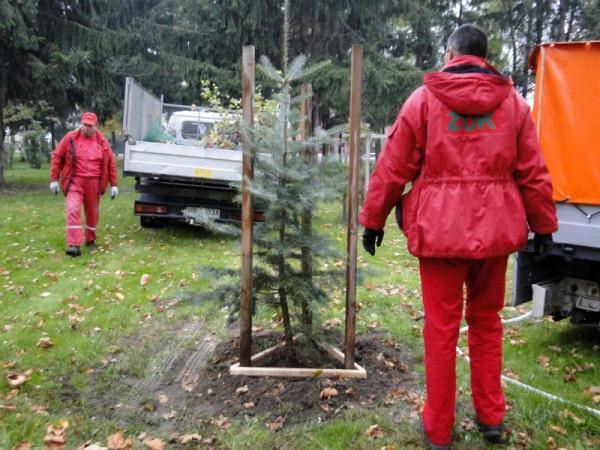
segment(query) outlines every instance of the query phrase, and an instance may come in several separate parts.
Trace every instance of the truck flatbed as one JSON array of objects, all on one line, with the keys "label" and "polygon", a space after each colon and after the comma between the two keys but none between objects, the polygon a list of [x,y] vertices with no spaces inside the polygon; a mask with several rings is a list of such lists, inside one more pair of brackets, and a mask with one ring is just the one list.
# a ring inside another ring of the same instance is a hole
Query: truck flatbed
[{"label": "truck flatbed", "polygon": [[132,143],[127,143],[124,158],[124,174],[129,175],[152,178],[204,179],[237,182],[242,181],[242,152],[237,150],[208,148],[192,145],[180,145],[169,143],[159,143],[139,141]]}]

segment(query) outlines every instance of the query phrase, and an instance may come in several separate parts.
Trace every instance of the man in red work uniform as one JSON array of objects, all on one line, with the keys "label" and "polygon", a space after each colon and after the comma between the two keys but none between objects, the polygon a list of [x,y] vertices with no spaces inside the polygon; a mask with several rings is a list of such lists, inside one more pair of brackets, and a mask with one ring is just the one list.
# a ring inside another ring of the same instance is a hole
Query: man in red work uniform
[{"label": "man in red work uniform", "polygon": [[[466,285],[466,309],[473,403],[479,428],[487,441],[500,442],[504,430],[505,400],[501,384],[502,354],[502,325],[499,313],[504,305],[506,267],[508,255],[523,248],[528,238],[528,227],[534,234],[535,251],[540,256],[550,253],[553,233],[558,228],[550,178],[541,154],[529,108],[524,100],[515,90],[510,79],[502,76],[485,59],[487,52],[487,37],[481,29],[473,25],[462,25],[450,36],[443,70],[425,75],[424,84],[407,99],[388,134],[387,141],[374,170],[359,221],[364,227],[363,246],[372,255],[381,243],[387,216],[396,204],[398,221],[407,238],[409,252],[419,258],[423,302],[425,315],[424,343],[427,396],[422,417],[424,435],[430,449],[450,449],[454,419],[456,377],[455,373],[456,347],[463,308],[463,285]],[[410,182],[413,188],[403,196],[405,185]]]},{"label": "man in red work uniform", "polygon": [[85,211],[85,243],[88,248],[95,249],[96,229],[99,217],[99,207],[100,197],[106,190],[110,180],[111,188],[111,198],[115,199],[118,195],[118,179],[115,158],[108,141],[96,128],[97,118],[93,112],[84,112],[81,119],[81,124],[79,128],[66,134],[53,152],[51,166],[51,179],[50,190],[56,194],[61,189],[65,196],[66,222],[67,255],[75,257],[81,254],[80,248],[83,242],[83,232],[81,218],[81,208],[83,204]]}]

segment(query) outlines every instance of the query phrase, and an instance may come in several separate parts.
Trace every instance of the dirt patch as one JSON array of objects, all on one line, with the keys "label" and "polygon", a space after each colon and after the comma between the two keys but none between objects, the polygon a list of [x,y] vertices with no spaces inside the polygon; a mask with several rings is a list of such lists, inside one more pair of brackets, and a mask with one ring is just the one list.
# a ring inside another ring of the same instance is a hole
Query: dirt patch
[{"label": "dirt patch", "polygon": [[[359,336],[356,343],[356,362],[367,370],[367,380],[336,378],[287,378],[231,376],[228,367],[237,360],[238,350],[231,341],[220,344],[216,350],[214,365],[205,368],[197,390],[211,404],[219,405],[215,413],[228,417],[249,416],[263,416],[270,421],[282,416],[286,423],[300,423],[316,419],[327,420],[343,410],[385,405],[392,406],[398,401],[407,401],[418,407],[421,397],[415,390],[416,376],[413,371],[413,357],[411,352],[400,345],[389,340],[381,333]],[[278,367],[295,367],[340,368],[339,364],[309,344],[304,344],[293,358],[283,353],[260,365]],[[261,341],[272,343],[272,336],[266,335],[256,339],[258,347],[264,346]],[[337,341],[338,348],[343,348],[342,341]]]},{"label": "dirt patch", "polygon": [[[216,430],[227,427],[231,420],[254,417],[272,426],[330,420],[346,410],[367,409],[385,406],[394,420],[399,420],[399,416],[416,415],[423,398],[422,383],[413,370],[413,357],[412,350],[392,341],[383,333],[373,333],[356,338],[356,362],[367,370],[367,379],[291,378],[233,376],[229,374],[229,366],[237,361],[239,350],[235,337],[221,342],[200,323],[178,324],[169,337],[161,332],[161,338],[148,341],[148,336],[139,340],[134,354],[154,355],[141,367],[136,367],[136,360],[125,362],[135,356],[127,352],[115,356],[109,384],[105,384],[106,378],[98,369],[92,398],[83,399],[96,417],[109,419],[123,425],[142,422],[144,427],[157,433],[181,433],[191,430]],[[323,368],[340,366],[312,345],[300,346],[294,362],[278,357],[262,364],[281,367],[290,365]],[[281,336],[269,332],[254,337],[253,346],[256,352],[282,340]],[[342,340],[330,335],[327,341],[343,349]]]}]

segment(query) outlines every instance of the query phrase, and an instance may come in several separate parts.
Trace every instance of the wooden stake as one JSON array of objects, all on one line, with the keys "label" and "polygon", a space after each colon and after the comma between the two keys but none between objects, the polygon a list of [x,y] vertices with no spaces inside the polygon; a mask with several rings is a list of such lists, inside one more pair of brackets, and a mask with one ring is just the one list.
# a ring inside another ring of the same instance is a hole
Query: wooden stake
[{"label": "wooden stake", "polygon": [[[301,84],[301,95],[306,96],[301,105],[301,115],[303,118],[300,128],[301,133],[300,140],[307,140],[312,134],[312,85],[308,83]],[[301,250],[302,254],[301,259],[301,272],[308,280],[312,281],[313,272],[312,265],[312,256],[310,246],[304,246]],[[312,208],[307,208],[302,212],[301,223],[302,235],[307,236],[312,236]],[[304,298],[301,303],[303,325],[307,328],[310,334],[310,328],[312,324],[312,312],[310,309],[310,305]],[[304,158],[306,165],[312,168],[316,164],[315,150],[312,145],[304,150]],[[315,183],[315,179],[311,179],[311,185]]]},{"label": "wooden stake", "polygon": [[346,309],[345,332],[345,368],[351,370],[354,366],[354,354],[356,327],[356,289],[357,255],[358,204],[359,184],[359,158],[361,103],[362,69],[363,50],[361,45],[352,45],[351,79],[350,112],[350,131],[348,189],[348,211],[346,285]]},{"label": "wooden stake", "polygon": [[[241,245],[242,251],[241,274],[241,290],[239,319],[240,325],[240,366],[251,366],[252,344],[252,290],[253,264],[252,260],[253,244],[253,221],[254,215],[253,198],[248,187],[249,181],[253,179],[254,165],[253,157],[248,142],[243,142],[244,150],[242,165],[243,176],[242,187],[242,222]],[[242,57],[242,99],[243,119],[246,127],[252,127],[254,118],[255,63],[255,46],[244,46]]]}]

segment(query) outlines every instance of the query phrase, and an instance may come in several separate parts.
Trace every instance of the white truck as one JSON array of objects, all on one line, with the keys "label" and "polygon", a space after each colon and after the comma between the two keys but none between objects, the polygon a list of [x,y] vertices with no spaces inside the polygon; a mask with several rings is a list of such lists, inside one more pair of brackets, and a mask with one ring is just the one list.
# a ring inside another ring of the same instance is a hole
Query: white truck
[{"label": "white truck", "polygon": [[600,328],[600,136],[598,100],[600,96],[600,84],[597,77],[600,70],[600,41],[543,44],[535,49],[530,58],[529,63],[536,71],[536,85],[533,112],[541,147],[552,179],[560,230],[555,234],[551,257],[542,260],[534,256],[531,241],[525,250],[516,255],[513,280],[513,305],[532,300],[532,314],[535,318],[550,315],[556,320],[571,317],[571,323]]},{"label": "white truck", "polygon": [[[139,194],[134,205],[134,213],[139,216],[142,227],[156,227],[175,221],[196,225],[198,216],[208,217],[218,222],[241,222],[241,208],[236,199],[242,177],[242,150],[201,147],[198,139],[224,116],[187,106],[187,112],[173,113],[167,127],[173,136],[172,142],[148,142],[143,140],[152,126],[165,121],[163,108],[180,106],[167,104],[144,88],[131,77],[126,77],[123,126],[127,138],[124,153],[124,176],[135,176],[135,189]],[[255,208],[255,221],[263,220],[262,212]]]}]

